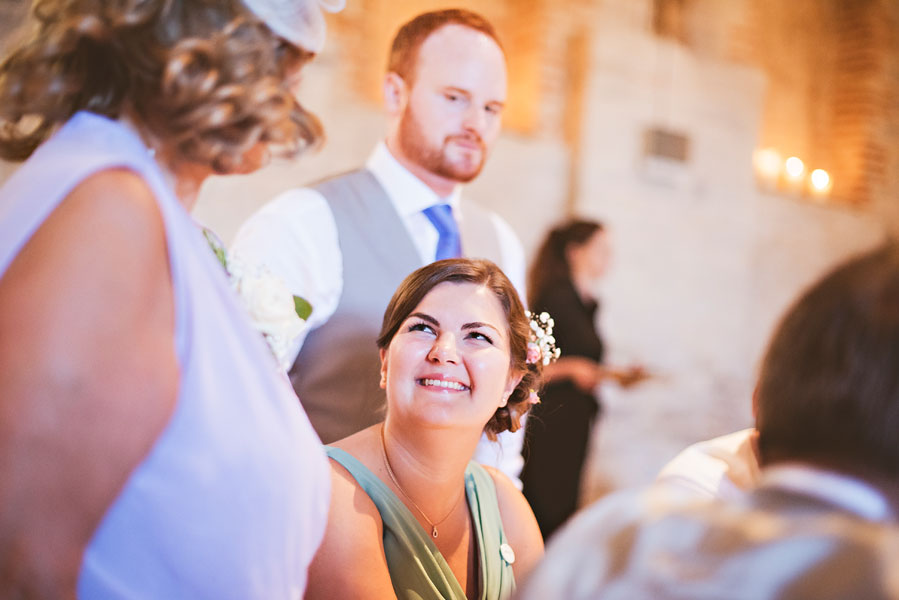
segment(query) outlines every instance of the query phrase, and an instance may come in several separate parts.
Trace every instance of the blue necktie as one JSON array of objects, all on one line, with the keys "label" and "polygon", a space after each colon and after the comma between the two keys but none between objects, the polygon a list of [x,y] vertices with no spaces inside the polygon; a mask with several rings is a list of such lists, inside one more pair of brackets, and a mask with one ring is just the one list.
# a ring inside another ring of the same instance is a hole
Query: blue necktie
[{"label": "blue necktie", "polygon": [[434,226],[439,235],[436,253],[435,260],[439,260],[449,258],[457,258],[462,256],[460,237],[457,224],[453,216],[450,204],[436,204],[424,210],[423,212]]}]

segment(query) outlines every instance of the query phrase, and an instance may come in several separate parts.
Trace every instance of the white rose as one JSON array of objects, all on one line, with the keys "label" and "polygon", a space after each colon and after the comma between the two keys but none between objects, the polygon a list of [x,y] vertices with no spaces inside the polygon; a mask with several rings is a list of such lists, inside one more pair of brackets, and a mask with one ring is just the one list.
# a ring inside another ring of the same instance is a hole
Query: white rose
[{"label": "white rose", "polygon": [[252,324],[263,335],[283,370],[290,367],[289,353],[295,340],[305,328],[306,322],[297,315],[294,297],[281,279],[277,277],[264,267],[251,268],[239,260],[229,257],[228,268],[231,286],[237,294],[248,313]]},{"label": "white rose", "polygon": [[260,274],[244,275],[237,284],[237,290],[256,328],[264,334],[286,338],[293,338],[301,332],[304,324],[303,320],[299,318],[296,312],[293,296],[281,280],[269,274]]}]

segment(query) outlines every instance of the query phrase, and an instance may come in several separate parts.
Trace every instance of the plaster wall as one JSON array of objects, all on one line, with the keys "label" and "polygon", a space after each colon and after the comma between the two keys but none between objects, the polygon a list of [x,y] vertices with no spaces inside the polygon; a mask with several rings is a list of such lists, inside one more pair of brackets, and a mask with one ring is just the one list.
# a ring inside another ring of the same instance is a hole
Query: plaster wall
[{"label": "plaster wall", "polygon": [[[654,36],[629,11],[604,10],[594,38],[580,178],[578,211],[602,219],[611,226],[615,251],[613,268],[599,288],[603,303],[601,325],[611,349],[610,362],[641,362],[660,377],[627,392],[607,385],[602,394],[608,411],[596,431],[586,495],[589,499],[608,489],[648,482],[662,465],[687,444],[751,425],[751,397],[757,366],[778,317],[800,290],[839,259],[882,240],[886,224],[877,212],[819,206],[800,199],[761,193],[755,183],[750,156],[757,145],[766,87],[766,79],[758,69],[697,54],[686,46]],[[649,160],[643,156],[642,132],[653,125],[688,135],[690,156],[682,165]]]}]

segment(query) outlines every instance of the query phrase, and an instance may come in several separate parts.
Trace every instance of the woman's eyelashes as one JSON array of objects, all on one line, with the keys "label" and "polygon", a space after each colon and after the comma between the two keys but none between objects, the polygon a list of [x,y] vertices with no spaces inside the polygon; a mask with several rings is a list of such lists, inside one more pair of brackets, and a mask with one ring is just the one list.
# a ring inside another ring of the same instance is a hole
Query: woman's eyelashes
[{"label": "woman's eyelashes", "polygon": [[419,322],[414,322],[409,325],[408,330],[410,332],[415,331],[419,331],[434,334],[435,332],[432,326],[428,323],[421,321],[417,321]]},{"label": "woman's eyelashes", "polygon": [[[437,332],[434,326],[424,321],[417,321],[410,324],[407,329],[408,332],[421,332],[433,335],[437,335]],[[492,345],[494,344],[492,337],[486,333],[480,330],[471,330],[466,333],[465,338],[485,342]]]},{"label": "woman's eyelashes", "polygon": [[482,331],[475,330],[469,332],[468,337],[474,339],[484,341],[492,345],[493,343],[493,339]]}]

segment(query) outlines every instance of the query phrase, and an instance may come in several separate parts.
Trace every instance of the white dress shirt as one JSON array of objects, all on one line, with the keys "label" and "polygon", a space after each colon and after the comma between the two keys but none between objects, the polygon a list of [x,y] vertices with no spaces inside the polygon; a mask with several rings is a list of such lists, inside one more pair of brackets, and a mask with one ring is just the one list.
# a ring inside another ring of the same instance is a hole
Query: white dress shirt
[{"label": "white dress shirt", "polygon": [[871,521],[885,521],[894,519],[890,505],[878,490],[861,480],[840,473],[819,469],[802,463],[778,463],[761,470],[752,443],[754,427],[692,445],[683,451],[664,467],[655,480],[654,486],[665,494],[666,499],[674,501],[709,499],[736,501],[760,485],[782,489],[818,498]]},{"label": "white dress shirt", "polygon": [[691,445],[681,452],[662,469],[655,480],[655,484],[662,486],[674,497],[686,500],[707,499],[735,500],[758,485],[760,474],[758,461],[751,441],[755,428],[746,429]]},{"label": "white dress shirt", "polygon": [[[283,280],[291,292],[309,301],[313,308],[306,330],[294,343],[289,361],[294,361],[308,332],[326,323],[336,311],[343,289],[343,261],[335,220],[326,199],[318,191],[308,188],[295,188],[282,193],[254,213],[240,228],[230,250],[231,256],[247,265],[263,265]],[[435,261],[439,233],[422,210],[438,203],[449,203],[458,222],[465,221],[464,208],[460,206],[461,186],[457,186],[450,198],[441,198],[397,161],[382,141],[376,147],[365,165],[384,189],[402,220],[421,258],[422,265]],[[517,432],[500,434],[496,444],[483,437],[474,458],[478,462],[496,467],[507,475],[521,488],[519,477],[523,463],[521,455],[524,427]],[[501,255],[500,266],[518,291],[524,303],[525,259],[523,247],[509,225],[498,215],[491,213]]]},{"label": "white dress shirt", "polygon": [[814,497],[839,507],[865,520],[876,522],[895,521],[895,516],[888,500],[877,488],[862,480],[837,472],[816,468],[803,463],[779,463],[765,468],[761,478],[761,483],[768,487],[773,487]]},{"label": "white dress shirt", "polygon": [[[343,261],[335,222],[329,206],[321,193],[309,188],[295,188],[282,193],[253,214],[240,228],[232,245],[231,254],[247,265],[264,265],[283,280],[292,293],[309,301],[313,308],[306,332],[326,323],[336,310],[343,288]],[[382,142],[376,146],[366,165],[384,189],[400,216],[420,256],[423,265],[434,261],[439,237],[436,229],[422,211],[436,203],[449,203],[460,224],[466,218],[460,205],[461,189],[459,185],[449,198],[440,198],[426,185],[401,165]],[[490,213],[497,235],[502,258],[500,266],[524,300],[525,260],[523,248],[508,224],[495,213]],[[295,359],[305,338],[305,332],[295,342],[290,359]]]}]

